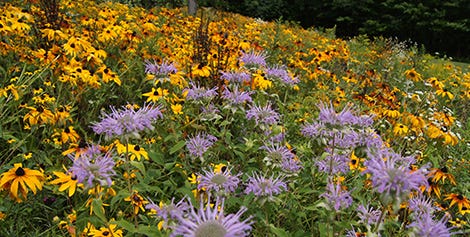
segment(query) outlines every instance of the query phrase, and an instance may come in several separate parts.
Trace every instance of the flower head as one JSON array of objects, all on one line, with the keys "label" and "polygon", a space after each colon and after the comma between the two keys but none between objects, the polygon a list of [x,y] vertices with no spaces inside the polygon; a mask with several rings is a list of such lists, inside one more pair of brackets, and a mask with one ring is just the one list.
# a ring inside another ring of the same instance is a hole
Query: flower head
[{"label": "flower head", "polygon": [[407,227],[412,228],[416,236],[425,237],[448,237],[452,236],[450,230],[454,228],[452,227],[450,228],[446,226],[447,220],[446,216],[439,220],[433,220],[431,216],[427,215],[424,215],[419,217]]},{"label": "flower head", "polygon": [[265,61],[267,57],[265,56],[263,52],[255,52],[245,53],[243,52],[241,58],[240,56],[240,60],[244,63],[244,66],[248,68],[255,67],[266,66],[266,61]]},{"label": "flower head", "polygon": [[369,208],[369,205],[368,205],[364,207],[361,203],[357,209],[358,213],[357,213],[362,223],[364,223],[369,225],[377,223],[378,219],[379,220],[381,214],[381,210],[377,210],[372,207]]},{"label": "flower head", "polygon": [[186,141],[186,146],[191,156],[203,159],[203,154],[217,141],[216,137],[209,134],[203,133],[199,133],[194,136],[190,138]]},{"label": "flower head", "polygon": [[191,87],[183,90],[183,93],[187,93],[186,95],[186,99],[190,100],[194,100],[207,99],[209,100],[218,95],[217,89],[219,88],[215,87],[211,89],[206,89],[195,84],[196,83],[191,82],[189,83]]},{"label": "flower head", "polygon": [[165,80],[169,81],[169,75],[177,73],[177,70],[173,63],[171,63],[163,62],[162,64],[158,64],[155,60],[154,62],[147,61],[145,64],[145,72],[156,76],[157,80],[161,81],[165,81]]},{"label": "flower head", "polygon": [[115,163],[111,156],[109,152],[104,153],[99,150],[97,146],[93,145],[87,151],[76,158],[69,156],[73,161],[73,165],[70,169],[69,172],[73,173],[77,178],[78,182],[84,184],[88,188],[93,187],[96,182],[103,186],[111,186],[112,182],[111,177],[117,173],[113,170]]},{"label": "flower head", "polygon": [[245,72],[222,72],[221,79],[223,79],[233,83],[238,83],[240,84],[250,82],[251,78],[251,75]]},{"label": "flower head", "polygon": [[210,197],[205,207],[203,202],[201,200],[199,209],[195,209],[193,205],[190,202],[190,207],[186,217],[180,216],[178,219],[178,224],[171,235],[172,236],[203,237],[238,237],[249,236],[252,226],[251,217],[242,221],[240,219],[242,215],[247,210],[244,206],[235,214],[224,215],[224,199],[220,198],[216,199],[215,205],[211,208]]},{"label": "flower head", "polygon": [[343,190],[340,183],[336,183],[330,182],[327,184],[327,188],[324,193],[320,195],[320,197],[324,197],[329,205],[333,207],[336,211],[349,207],[352,203],[352,197],[351,197],[349,192],[345,190]]},{"label": "flower head", "polygon": [[246,113],[247,120],[248,119],[254,119],[257,125],[260,124],[271,125],[276,124],[279,120],[280,116],[277,112],[272,109],[270,104],[268,104],[264,106],[259,106],[255,105],[250,108]]},{"label": "flower head", "polygon": [[132,105],[130,108],[123,107],[123,110],[118,110],[113,107],[111,107],[112,112],[109,114],[104,114],[100,122],[96,123],[92,126],[93,131],[98,134],[105,134],[109,138],[121,136],[126,136],[139,137],[139,132],[143,131],[147,129],[153,130],[154,128],[152,124],[155,120],[159,118],[163,118],[160,106],[153,106],[149,104],[137,110],[136,111]]},{"label": "flower head", "polygon": [[267,154],[264,160],[268,165],[272,165],[274,166],[281,167],[284,171],[289,172],[295,172],[299,171],[302,167],[301,168],[301,163],[293,152],[285,146],[281,146],[278,144],[272,144],[268,146],[262,146],[261,148],[266,150]]},{"label": "flower head", "polygon": [[231,91],[226,87],[224,91],[223,90],[222,98],[227,100],[230,104],[237,105],[242,104],[248,102],[252,102],[251,94],[253,94],[253,92],[251,91],[240,91],[236,85],[233,89],[233,91]]},{"label": "flower head", "polygon": [[170,204],[163,204],[163,202],[159,202],[161,203],[157,206],[154,202],[150,201],[151,202],[144,207],[148,209],[155,211],[157,216],[161,218],[166,222],[170,221],[170,217],[172,219],[176,219],[180,216],[183,216],[185,212],[187,212],[189,208],[189,205],[185,198],[179,201],[179,202],[175,204],[174,202],[174,198],[173,197]]},{"label": "flower head", "polygon": [[252,193],[256,196],[260,197],[261,196],[266,196],[271,197],[274,195],[280,194],[282,192],[287,190],[287,186],[285,182],[279,177],[275,178],[272,176],[268,178],[262,176],[256,173],[253,173],[253,175],[249,177],[247,186],[245,190],[246,195],[247,194]]},{"label": "flower head", "polygon": [[232,175],[230,169],[226,169],[221,172],[216,172],[212,170],[204,171],[204,174],[198,174],[198,183],[199,181],[198,188],[199,190],[204,189],[208,191],[213,190],[217,192],[222,191],[229,193],[234,192],[240,182],[239,178],[240,174]]},{"label": "flower head", "polygon": [[22,163],[16,163],[13,168],[6,172],[0,175],[0,188],[10,191],[10,196],[16,199],[17,203],[22,201],[18,194],[18,190],[22,195],[25,200],[27,198],[28,186],[35,195],[37,191],[42,189],[43,182],[45,178],[44,174],[40,171],[34,170],[27,168],[23,168]]},{"label": "flower head", "polygon": [[392,200],[399,201],[406,196],[413,190],[419,190],[422,185],[427,186],[428,183],[426,178],[424,169],[420,169],[412,171],[409,167],[411,163],[403,157],[392,152],[386,151],[378,155],[374,156],[369,160],[365,160],[364,165],[368,168],[363,172],[371,174],[371,178],[372,184],[378,192],[386,196],[387,200],[392,201]]}]

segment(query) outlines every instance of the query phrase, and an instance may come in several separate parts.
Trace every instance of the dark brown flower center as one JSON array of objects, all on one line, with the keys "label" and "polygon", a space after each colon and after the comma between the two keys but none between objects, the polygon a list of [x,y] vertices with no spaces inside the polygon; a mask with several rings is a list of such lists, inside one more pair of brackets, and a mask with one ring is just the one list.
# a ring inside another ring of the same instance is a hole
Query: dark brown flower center
[{"label": "dark brown flower center", "polygon": [[136,151],[140,151],[140,146],[139,145],[135,145],[134,150]]},{"label": "dark brown flower center", "polygon": [[25,172],[23,168],[22,167],[18,167],[16,171],[15,172],[16,176],[24,176],[25,174]]}]

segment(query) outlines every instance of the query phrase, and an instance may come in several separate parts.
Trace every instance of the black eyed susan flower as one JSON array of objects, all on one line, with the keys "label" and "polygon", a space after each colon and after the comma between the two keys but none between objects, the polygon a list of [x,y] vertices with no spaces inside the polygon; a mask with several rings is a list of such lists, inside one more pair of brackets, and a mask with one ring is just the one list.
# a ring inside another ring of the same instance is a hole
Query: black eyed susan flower
[{"label": "black eyed susan flower", "polygon": [[429,174],[430,177],[432,177],[432,181],[436,183],[440,181],[444,182],[447,178],[451,184],[456,185],[456,182],[454,177],[452,174],[448,173],[448,168],[445,166],[444,166],[440,168],[433,168]]},{"label": "black eyed susan flower", "polygon": [[134,191],[134,193],[130,196],[124,199],[126,201],[131,202],[131,203],[134,208],[134,213],[136,216],[139,212],[139,210],[145,211],[144,209],[144,205],[148,204],[149,202],[145,200],[144,200],[142,196],[138,194],[138,191]]},{"label": "black eyed susan flower", "polygon": [[419,73],[414,70],[416,69],[408,69],[410,70],[406,70],[405,73],[406,78],[416,82],[420,81],[422,78],[422,77]]},{"label": "black eyed susan flower", "polygon": [[403,124],[402,124],[399,123],[394,126],[393,131],[394,135],[398,136],[402,135],[406,135],[407,134],[409,129],[408,128],[408,127]]},{"label": "black eyed susan flower", "polygon": [[115,224],[111,224],[107,227],[102,227],[98,229],[92,229],[89,234],[88,236],[97,237],[121,237],[123,236],[123,232],[121,229],[117,229],[117,225]]},{"label": "black eyed susan flower", "polygon": [[45,178],[44,174],[40,171],[34,170],[27,168],[23,168],[21,163],[16,163],[13,168],[6,172],[1,175],[0,182],[0,188],[10,191],[10,196],[15,198],[18,203],[22,201],[18,194],[19,191],[22,195],[25,200],[27,198],[28,186],[35,195],[37,191],[42,189],[43,182]]},{"label": "black eyed susan flower", "polygon": [[458,208],[460,213],[464,214],[470,212],[470,202],[464,195],[452,193],[448,195],[447,196],[444,200],[451,200],[449,207],[451,207],[456,204],[457,204]]},{"label": "black eyed susan flower", "polygon": [[77,188],[77,186],[82,186],[82,184],[79,184],[76,176],[72,174],[67,174],[63,172],[52,171],[54,172],[52,173],[58,177],[58,178],[50,182],[50,184],[59,185],[60,183],[60,186],[58,190],[60,192],[64,191],[68,189],[68,195],[69,197],[73,196]]},{"label": "black eyed susan flower", "polygon": [[154,103],[158,101],[162,98],[163,98],[169,94],[168,90],[167,89],[163,89],[159,87],[159,88],[156,89],[154,88],[149,92],[142,94],[143,96],[148,97],[146,101],[149,102],[154,102]]}]

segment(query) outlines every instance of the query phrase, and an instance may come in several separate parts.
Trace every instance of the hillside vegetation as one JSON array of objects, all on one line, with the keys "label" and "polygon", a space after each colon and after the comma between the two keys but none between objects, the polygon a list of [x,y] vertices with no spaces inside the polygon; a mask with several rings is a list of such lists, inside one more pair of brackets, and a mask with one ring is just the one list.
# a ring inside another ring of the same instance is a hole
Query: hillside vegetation
[{"label": "hillside vegetation", "polygon": [[149,10],[112,2],[56,0],[48,2],[31,0],[2,2],[0,20],[0,232],[10,236],[357,236],[446,236],[469,233],[469,148],[470,75],[468,66],[422,54],[415,45],[386,38],[368,39],[362,36],[346,40],[335,37],[334,32],[303,28],[283,21],[269,22],[202,7],[197,17],[188,16],[185,9],[154,8]]}]

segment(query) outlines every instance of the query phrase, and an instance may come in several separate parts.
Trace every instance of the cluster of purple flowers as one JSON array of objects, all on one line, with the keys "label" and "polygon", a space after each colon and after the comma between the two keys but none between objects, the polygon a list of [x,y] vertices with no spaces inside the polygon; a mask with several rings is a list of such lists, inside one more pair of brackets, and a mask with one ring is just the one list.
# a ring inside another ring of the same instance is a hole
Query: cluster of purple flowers
[{"label": "cluster of purple flowers", "polygon": [[340,183],[335,183],[330,181],[327,185],[326,191],[322,194],[319,196],[325,198],[328,204],[332,207],[337,211],[347,208],[352,204],[352,198],[349,192],[345,190],[343,190]]},{"label": "cluster of purple flowers", "polygon": [[267,69],[266,72],[267,77],[269,77],[280,81],[285,84],[290,85],[294,85],[300,82],[301,81],[297,78],[292,78],[289,74],[285,67],[274,66]]},{"label": "cluster of purple flowers", "polygon": [[215,203],[211,202],[211,197],[209,196],[206,204],[201,197],[199,208],[194,207],[190,201],[184,198],[176,204],[171,203],[171,204],[164,207],[159,207],[152,203],[146,206],[147,209],[152,209],[156,211],[158,216],[162,218],[166,222],[171,220],[175,221],[175,224],[167,226],[172,230],[171,236],[191,236],[195,237],[202,236],[206,237],[235,236],[240,237],[249,236],[252,228],[253,221],[251,221],[251,216],[243,220],[241,220],[243,214],[247,211],[247,207],[242,207],[234,214],[230,214],[226,215],[224,210],[225,204],[225,199],[220,197],[216,198]]},{"label": "cluster of purple flowers", "polygon": [[292,151],[285,146],[282,146],[278,144],[271,144],[268,146],[262,146],[261,148],[266,150],[267,154],[264,160],[268,166],[271,165],[281,167],[284,172],[290,173],[294,173],[298,171],[302,168],[300,160],[296,156]]},{"label": "cluster of purple flowers", "polygon": [[190,155],[193,157],[203,159],[203,154],[218,140],[215,136],[205,133],[199,133],[194,136],[190,138],[186,141],[186,146],[189,151]]},{"label": "cluster of purple flowers", "polygon": [[223,92],[222,93],[222,98],[226,100],[231,104],[234,105],[238,105],[243,104],[248,102],[251,103],[252,101],[251,95],[255,92],[251,91],[242,91],[238,89],[238,86],[234,86],[232,90],[231,90],[227,87],[225,87]]},{"label": "cluster of purple flowers", "polygon": [[183,93],[187,93],[186,98],[188,100],[203,100],[205,99],[210,100],[218,95],[217,89],[219,88],[215,87],[211,89],[207,89],[199,86],[192,82],[188,83],[191,87],[183,90]]},{"label": "cluster of purple flowers", "polygon": [[160,79],[168,78],[169,74],[172,74],[177,73],[177,69],[173,63],[168,63],[164,61],[163,63],[159,64],[155,61],[154,62],[146,61],[145,66],[145,73],[147,73],[155,75],[157,79],[162,80]]},{"label": "cluster of purple flowers", "polygon": [[247,53],[243,52],[241,58],[240,56],[240,61],[243,62],[244,66],[247,68],[252,68],[265,67],[266,65],[266,60],[267,56],[262,52],[257,52],[251,51],[253,52]]},{"label": "cluster of purple flowers", "polygon": [[226,169],[221,172],[215,172],[214,170],[204,171],[204,174],[198,174],[198,189],[200,190],[205,189],[208,193],[212,190],[218,192],[231,193],[235,192],[236,188],[237,188],[240,181],[239,176],[241,174],[232,175],[230,169]]},{"label": "cluster of purple flowers", "polygon": [[369,154],[370,159],[366,160],[363,164],[368,168],[363,172],[371,174],[371,180],[373,187],[388,200],[382,200],[386,203],[393,201],[397,201],[404,200],[411,191],[415,190],[417,191],[422,186],[428,186],[426,175],[427,172],[425,168],[421,168],[416,170],[412,170],[409,168],[414,162],[412,157],[404,157],[384,148],[382,151],[374,154]]},{"label": "cluster of purple flowers", "polygon": [[266,125],[270,125],[277,124],[280,118],[280,115],[275,111],[271,108],[271,103],[270,105],[269,103],[264,106],[260,106],[254,105],[250,106],[250,108],[246,113],[247,120],[248,119],[254,119],[257,125],[261,124]]},{"label": "cluster of purple flowers", "polygon": [[127,108],[123,106],[123,109],[119,110],[111,106],[111,113],[107,114],[103,114],[101,121],[92,125],[93,131],[98,134],[105,134],[107,138],[120,137],[120,136],[129,137],[139,137],[139,132],[143,131],[146,129],[153,130],[154,128],[152,124],[155,121],[159,118],[163,118],[163,114],[161,112],[161,107],[148,104],[136,110],[131,106]]},{"label": "cluster of purple flowers", "polygon": [[77,182],[84,184],[86,188],[91,188],[97,183],[102,186],[111,186],[112,182],[111,177],[117,174],[113,169],[115,165],[113,158],[110,152],[103,153],[97,145],[91,145],[85,152],[81,154],[77,157],[73,156],[68,156],[73,162],[73,164],[69,171],[70,172],[77,177]]},{"label": "cluster of purple flowers", "polygon": [[280,193],[287,190],[287,185],[280,177],[274,178],[274,176],[267,178],[258,174],[259,173],[253,173],[248,179],[248,183],[245,192],[247,194],[252,193],[258,197],[271,197]]},{"label": "cluster of purple flowers", "polygon": [[233,83],[240,84],[247,83],[251,81],[251,75],[245,72],[222,72],[221,79],[227,80],[228,82]]}]

